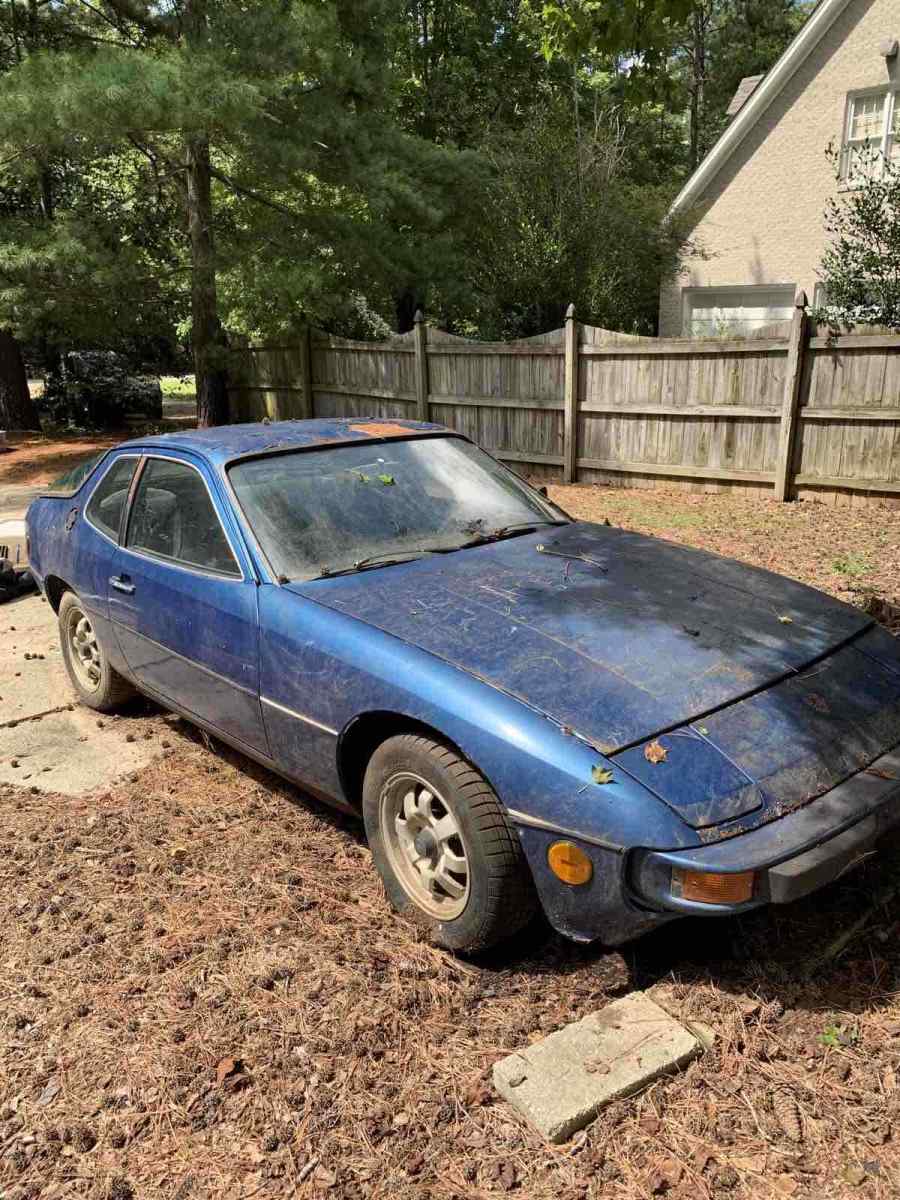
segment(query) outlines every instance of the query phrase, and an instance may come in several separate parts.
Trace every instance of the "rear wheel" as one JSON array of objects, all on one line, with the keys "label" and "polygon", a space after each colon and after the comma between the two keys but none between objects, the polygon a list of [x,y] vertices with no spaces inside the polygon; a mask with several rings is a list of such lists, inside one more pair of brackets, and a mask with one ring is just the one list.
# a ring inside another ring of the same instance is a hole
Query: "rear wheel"
[{"label": "rear wheel", "polygon": [[369,844],[393,907],[427,927],[437,943],[454,951],[482,950],[518,932],[531,918],[537,907],[533,885],[519,842],[508,823],[498,799],[486,780],[451,748],[423,736],[408,734],[390,738],[375,751],[366,771],[363,790],[363,811]]},{"label": "rear wheel", "polygon": [[100,712],[113,712],[136,694],[131,685],[110,666],[107,655],[97,635],[92,618],[74,592],[64,593],[60,604],[58,616],[62,653],[69,677],[82,703]]}]

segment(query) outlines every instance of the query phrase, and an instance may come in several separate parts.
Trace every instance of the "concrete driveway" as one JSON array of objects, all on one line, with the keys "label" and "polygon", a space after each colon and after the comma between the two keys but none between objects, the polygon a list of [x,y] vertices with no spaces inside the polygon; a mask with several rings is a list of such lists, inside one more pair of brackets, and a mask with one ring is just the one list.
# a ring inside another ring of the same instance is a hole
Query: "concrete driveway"
[{"label": "concrete driveway", "polygon": [[[129,717],[104,717],[78,704],[63,664],[55,614],[42,596],[31,594],[0,605],[0,781],[77,796],[109,785],[115,778],[143,767],[162,751],[157,736],[137,735],[136,726],[147,724]],[[41,489],[6,484],[0,488],[0,524],[10,542],[32,496]]]},{"label": "concrete driveway", "polygon": [[32,499],[45,489],[38,486],[14,484],[4,484],[0,489],[0,520],[24,518],[25,512]]},{"label": "concrete driveway", "polygon": [[55,614],[43,598],[32,594],[0,606],[0,783],[9,783],[77,796],[109,785],[114,779],[144,766],[162,751],[158,736],[147,736],[146,711],[132,716],[104,717],[77,703],[63,664]]}]

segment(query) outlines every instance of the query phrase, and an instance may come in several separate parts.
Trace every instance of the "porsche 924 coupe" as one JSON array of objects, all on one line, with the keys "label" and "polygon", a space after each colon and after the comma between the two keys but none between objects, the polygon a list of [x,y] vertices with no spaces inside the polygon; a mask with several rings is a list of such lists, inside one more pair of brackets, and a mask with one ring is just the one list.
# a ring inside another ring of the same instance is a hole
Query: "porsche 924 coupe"
[{"label": "porsche 924 coupe", "polygon": [[81,702],[101,712],[114,710],[138,690],[333,805],[362,815],[375,864],[395,907],[426,924],[439,944],[458,951],[486,947],[522,928],[540,906],[555,929],[572,939],[617,945],[683,914],[722,915],[798,898],[832,880],[871,852],[900,819],[900,645],[862,611],[765,570],[614,527],[576,521],[463,436],[436,425],[400,420],[320,419],[243,425],[142,438],[122,444],[31,505],[27,519],[32,570],[58,618],[64,661]]}]

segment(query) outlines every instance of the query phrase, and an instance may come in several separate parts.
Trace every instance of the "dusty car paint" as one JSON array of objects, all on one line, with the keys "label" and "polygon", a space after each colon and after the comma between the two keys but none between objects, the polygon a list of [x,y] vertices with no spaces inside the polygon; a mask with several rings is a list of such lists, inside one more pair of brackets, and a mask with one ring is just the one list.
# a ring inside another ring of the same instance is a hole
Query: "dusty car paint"
[{"label": "dusty car paint", "polygon": [[[663,892],[674,863],[698,862],[703,870],[742,871],[742,844],[763,878],[753,904],[767,900],[767,868],[809,851],[805,829],[820,847],[871,816],[872,789],[846,787],[900,742],[900,650],[862,613],[790,580],[722,558],[612,528],[577,523],[378,570],[284,585],[276,580],[235,502],[227,477],[228,465],[242,458],[366,439],[448,436],[439,426],[354,419],[235,426],[138,440],[116,449],[73,495],[39,498],[28,512],[34,570],[52,602],[68,584],[89,608],[116,667],[143,690],[330,802],[352,810],[358,803],[359,752],[377,732],[424,725],[455,744],[491,781],[519,835],[548,918],[567,936],[615,944],[683,912],[708,910]],[[241,579],[224,579],[135,556],[86,522],[83,508],[102,472],[121,455],[174,457],[201,472],[240,567]],[[562,834],[576,841],[595,862],[591,884],[569,888],[549,872],[546,850]],[[880,830],[900,819],[896,798],[900,782],[879,778]],[[124,573],[136,586],[131,595],[110,587]],[[827,815],[842,786],[839,821]],[[818,863],[803,879],[824,875]]]}]

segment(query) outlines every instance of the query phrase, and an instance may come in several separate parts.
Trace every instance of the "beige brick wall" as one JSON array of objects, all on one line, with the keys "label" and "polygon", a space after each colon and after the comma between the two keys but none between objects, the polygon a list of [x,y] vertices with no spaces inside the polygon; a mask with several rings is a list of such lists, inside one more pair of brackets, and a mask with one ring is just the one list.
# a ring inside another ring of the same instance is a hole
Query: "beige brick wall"
[{"label": "beige brick wall", "polygon": [[683,275],[660,291],[660,335],[673,336],[682,334],[682,287],[791,283],[805,288],[811,300],[826,239],[822,224],[826,199],[836,192],[837,184],[824,152],[828,144],[842,139],[847,92],[900,82],[897,60],[889,64],[879,53],[879,43],[889,35],[900,37],[900,0],[853,0],[722,168],[701,203],[701,217],[692,236],[709,257],[688,259]]}]

